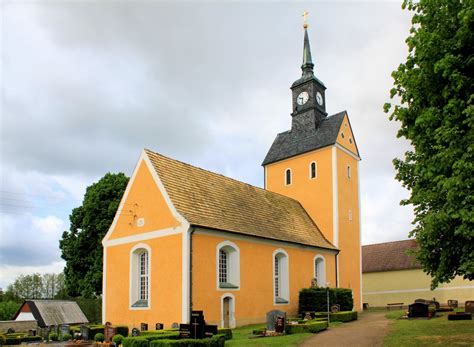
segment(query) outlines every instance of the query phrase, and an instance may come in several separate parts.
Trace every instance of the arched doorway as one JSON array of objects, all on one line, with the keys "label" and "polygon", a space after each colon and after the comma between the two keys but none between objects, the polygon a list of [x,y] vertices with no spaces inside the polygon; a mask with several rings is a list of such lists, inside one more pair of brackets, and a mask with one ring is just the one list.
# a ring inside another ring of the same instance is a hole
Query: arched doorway
[{"label": "arched doorway", "polygon": [[235,318],[234,314],[235,310],[235,299],[233,295],[231,294],[225,294],[222,296],[221,303],[221,326],[224,328],[234,328],[235,326]]}]

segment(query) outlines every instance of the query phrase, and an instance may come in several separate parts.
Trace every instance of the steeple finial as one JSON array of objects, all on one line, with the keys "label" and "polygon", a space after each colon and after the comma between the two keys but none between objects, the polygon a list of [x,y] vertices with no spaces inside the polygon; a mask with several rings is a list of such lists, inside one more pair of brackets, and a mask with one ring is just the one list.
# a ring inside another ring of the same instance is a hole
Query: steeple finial
[{"label": "steeple finial", "polygon": [[304,19],[304,23],[303,25],[305,33],[304,34],[304,42],[303,59],[303,63],[301,67],[303,72],[302,76],[304,77],[308,77],[313,76],[313,69],[314,65],[312,61],[310,46],[307,30],[308,26],[307,21],[308,12],[304,11],[303,15]]}]

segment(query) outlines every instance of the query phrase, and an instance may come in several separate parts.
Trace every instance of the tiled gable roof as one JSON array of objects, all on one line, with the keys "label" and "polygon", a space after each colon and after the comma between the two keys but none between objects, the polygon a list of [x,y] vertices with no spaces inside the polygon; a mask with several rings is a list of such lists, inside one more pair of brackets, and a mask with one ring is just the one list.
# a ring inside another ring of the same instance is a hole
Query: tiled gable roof
[{"label": "tiled gable roof", "polygon": [[145,150],[176,210],[192,225],[242,234],[331,249],[336,249],[323,235],[298,201],[282,195],[275,193],[175,160],[149,150]]},{"label": "tiled gable roof", "polygon": [[[38,321],[38,325],[41,327],[64,324],[73,324],[88,323],[87,319],[77,303],[73,301],[55,300],[28,300],[23,303],[22,308],[26,303],[34,317]],[[15,316],[15,320],[21,310],[21,306]]]},{"label": "tiled gable roof", "polygon": [[318,128],[314,132],[304,133],[295,132],[291,130],[278,134],[268,152],[262,164],[263,166],[280,160],[285,159],[314,150],[335,144],[337,139],[338,133],[345,115],[348,114],[344,111],[334,115],[324,118]]},{"label": "tiled gable roof", "polygon": [[418,247],[416,240],[402,240],[404,241],[399,241],[362,246],[362,273],[390,271],[409,269],[419,269],[421,266],[412,255],[408,255],[408,251],[416,250]]}]

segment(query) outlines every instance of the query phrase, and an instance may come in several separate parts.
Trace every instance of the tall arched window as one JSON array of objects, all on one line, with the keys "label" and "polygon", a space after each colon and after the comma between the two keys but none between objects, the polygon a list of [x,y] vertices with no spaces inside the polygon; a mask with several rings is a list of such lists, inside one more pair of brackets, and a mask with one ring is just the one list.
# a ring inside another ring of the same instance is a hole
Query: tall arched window
[{"label": "tall arched window", "polygon": [[314,277],[319,288],[320,287],[325,287],[327,286],[325,272],[326,274],[325,267],[325,261],[324,257],[320,255],[316,255],[314,259]]},{"label": "tall arched window", "polygon": [[217,245],[217,260],[216,258],[217,266],[217,285],[218,289],[239,289],[240,285],[240,251],[237,245],[232,242],[228,241],[224,241]]},{"label": "tall arched window", "polygon": [[292,181],[292,178],[291,169],[286,169],[285,174],[285,185],[291,185]]},{"label": "tall arched window", "polygon": [[314,179],[317,178],[317,163],[315,162],[311,162],[310,167],[310,179]]},{"label": "tall arched window", "polygon": [[130,267],[130,304],[131,308],[150,308],[150,266],[151,250],[149,246],[145,244],[139,244],[134,247],[131,252]]},{"label": "tall arched window", "polygon": [[289,287],[288,254],[284,250],[280,249],[273,252],[273,267],[274,300],[275,304],[289,304]]},{"label": "tall arched window", "polygon": [[351,176],[351,166],[349,165],[347,165],[347,176],[350,180]]}]

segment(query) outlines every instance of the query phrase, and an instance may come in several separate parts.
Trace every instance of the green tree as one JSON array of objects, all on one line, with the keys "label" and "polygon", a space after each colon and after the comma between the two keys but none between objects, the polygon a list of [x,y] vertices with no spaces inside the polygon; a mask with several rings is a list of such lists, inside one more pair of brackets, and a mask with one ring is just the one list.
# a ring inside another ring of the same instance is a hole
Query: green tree
[{"label": "green tree", "polygon": [[415,213],[414,228],[409,234],[417,239],[420,249],[416,254],[424,269],[432,278],[432,288],[437,287],[439,283],[448,282],[458,275],[474,280],[474,190],[474,134],[473,130],[474,118],[473,94],[474,58],[473,52],[474,40],[474,2],[470,0],[404,0],[403,7],[413,12],[412,27],[406,42],[410,51],[407,58],[392,74],[395,83],[390,97],[400,99],[396,105],[385,104],[385,112],[391,112],[390,119],[402,123],[397,137],[404,137],[410,141],[413,149],[405,153],[405,159],[395,159],[396,177],[410,192],[410,197],[402,201],[403,205],[413,204]]},{"label": "green tree", "polygon": [[65,284],[68,294],[72,296],[94,297],[102,294],[102,246],[101,242],[112,222],[129,179],[122,173],[115,174],[107,173],[104,177],[87,188],[81,207],[74,208],[70,216],[70,230],[64,232],[60,241],[60,248],[62,252],[62,257],[66,262],[65,271]]}]

